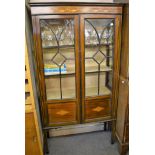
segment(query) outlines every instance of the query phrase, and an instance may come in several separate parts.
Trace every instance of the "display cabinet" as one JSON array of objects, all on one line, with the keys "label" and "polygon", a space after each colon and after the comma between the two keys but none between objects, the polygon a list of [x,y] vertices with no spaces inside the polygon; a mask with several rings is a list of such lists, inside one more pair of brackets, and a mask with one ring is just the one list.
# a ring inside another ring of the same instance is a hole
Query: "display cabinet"
[{"label": "display cabinet", "polygon": [[80,15],[41,15],[33,16],[34,37],[36,42],[36,54],[38,77],[38,83],[39,81],[42,102],[42,106],[46,125],[59,125],[89,122],[96,120],[101,120],[112,119],[112,108],[114,104],[117,90],[119,71],[119,57],[120,51],[119,47],[120,41],[121,15],[101,14],[82,14]]},{"label": "display cabinet", "polygon": [[30,2],[33,29],[34,45],[34,55],[35,57],[34,62],[36,66],[37,82],[39,87],[40,105],[43,126],[46,131],[51,128],[66,125],[93,122],[98,121],[109,122],[113,122],[113,127],[115,126],[117,103],[120,63],[121,41],[122,9],[122,4],[114,3],[109,3],[105,4],[100,2],[96,3],[75,3],[71,2],[67,3],[46,1],[47,2],[32,0]]}]

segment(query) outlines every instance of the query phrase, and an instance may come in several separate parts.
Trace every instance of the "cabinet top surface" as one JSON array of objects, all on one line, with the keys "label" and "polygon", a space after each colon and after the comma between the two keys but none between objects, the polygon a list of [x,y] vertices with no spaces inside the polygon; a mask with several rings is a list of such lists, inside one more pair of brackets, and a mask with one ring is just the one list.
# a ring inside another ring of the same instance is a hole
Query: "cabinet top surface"
[{"label": "cabinet top surface", "polygon": [[33,4],[33,3],[37,3],[41,4],[46,3],[54,3],[52,4],[57,3],[88,3],[86,4],[90,3],[94,3],[93,4],[97,3],[101,3],[105,4],[103,3],[108,4],[125,4],[129,3],[129,0],[29,0],[29,2]]}]

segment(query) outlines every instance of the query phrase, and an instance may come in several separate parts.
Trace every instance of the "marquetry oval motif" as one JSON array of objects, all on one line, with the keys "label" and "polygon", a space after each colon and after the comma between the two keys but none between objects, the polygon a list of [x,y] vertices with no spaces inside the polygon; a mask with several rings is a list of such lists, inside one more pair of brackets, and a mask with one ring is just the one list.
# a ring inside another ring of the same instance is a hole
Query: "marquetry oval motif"
[{"label": "marquetry oval motif", "polygon": [[104,108],[104,107],[97,106],[96,108],[92,109],[92,111],[99,112],[105,109]]},{"label": "marquetry oval motif", "polygon": [[75,12],[79,12],[80,10],[75,8],[69,7],[65,7],[67,8],[62,8],[61,7],[60,12],[70,12],[74,13]]},{"label": "marquetry oval motif", "polygon": [[56,113],[57,114],[63,116],[69,113],[70,112],[63,110],[61,110]]}]

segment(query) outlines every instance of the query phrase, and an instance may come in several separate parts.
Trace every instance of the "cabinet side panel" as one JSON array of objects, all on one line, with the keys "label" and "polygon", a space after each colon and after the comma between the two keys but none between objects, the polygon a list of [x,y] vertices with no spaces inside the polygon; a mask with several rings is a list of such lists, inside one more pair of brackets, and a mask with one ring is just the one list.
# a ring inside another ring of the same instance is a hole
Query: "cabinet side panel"
[{"label": "cabinet side panel", "polygon": [[128,11],[129,13],[129,9],[128,5],[125,5],[123,9],[123,13],[122,30],[122,44],[121,59],[120,78],[119,87],[118,104],[117,114],[116,129],[117,136],[122,143],[128,141],[128,134],[129,134],[127,125],[128,126],[129,125],[128,123],[129,119],[128,107],[129,86],[128,80],[129,74],[128,76],[129,58],[129,16]]},{"label": "cabinet side panel", "polygon": [[128,78],[129,74],[128,76],[129,59],[129,9],[126,5],[126,7],[124,7],[123,18],[122,34],[122,45],[121,60],[121,74],[124,78]]},{"label": "cabinet side panel", "polygon": [[125,115],[128,102],[128,84],[126,80],[125,82],[125,79],[121,77],[120,76],[119,89],[119,96],[118,101],[117,116],[116,127],[116,131],[118,135],[120,140],[122,141],[123,139],[124,130],[125,122]]}]

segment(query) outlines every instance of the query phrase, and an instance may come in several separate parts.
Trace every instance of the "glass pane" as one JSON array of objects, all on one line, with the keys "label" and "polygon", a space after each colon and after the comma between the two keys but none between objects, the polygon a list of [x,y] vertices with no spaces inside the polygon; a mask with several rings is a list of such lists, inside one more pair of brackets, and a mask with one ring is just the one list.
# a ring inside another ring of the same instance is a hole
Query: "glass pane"
[{"label": "glass pane", "polygon": [[60,45],[73,45],[74,43],[74,21],[71,19],[51,19],[47,20],[41,20],[40,22],[41,30],[42,46],[43,48],[52,47]]},{"label": "glass pane", "polygon": [[85,62],[85,72],[93,72],[98,71],[98,64],[92,59],[86,59]]},{"label": "glass pane", "polygon": [[92,73],[90,74],[86,74],[85,81],[85,96],[97,96],[98,94],[98,74],[96,73]]},{"label": "glass pane", "polygon": [[85,19],[85,93],[86,96],[91,96],[106,95],[111,93],[112,81],[113,60],[113,56],[114,33],[114,19]]},{"label": "glass pane", "polygon": [[60,82],[59,78],[55,77],[50,77],[49,79],[45,79],[46,88],[47,100],[54,99],[61,99],[60,86]]},{"label": "glass pane", "polygon": [[71,73],[75,73],[75,60],[68,60],[65,62],[66,68],[66,75],[68,73],[73,74]]},{"label": "glass pane", "polygon": [[[98,73],[96,73],[86,74],[86,78],[84,79],[86,79],[85,84],[86,88],[85,86],[85,94],[86,92],[85,96],[94,96],[107,95],[111,94],[111,90],[110,87],[107,86],[109,85],[111,81],[109,79],[108,84],[107,83],[106,85],[107,79],[108,81],[107,76],[105,72],[103,72],[99,74],[101,75],[98,76]],[[98,82],[99,80],[99,84]]]},{"label": "glass pane", "polygon": [[92,47],[90,46],[86,46],[85,51],[85,57],[88,58],[92,58],[94,54],[95,54],[98,49],[96,46]]},{"label": "glass pane", "polygon": [[74,59],[75,58],[74,49],[75,48],[67,47],[66,48],[62,48],[60,49],[60,53],[63,54],[64,57],[66,57],[66,59]]},{"label": "glass pane", "polygon": [[75,92],[75,77],[73,76],[69,76],[65,77],[66,76],[62,77],[62,98],[75,98],[76,94],[75,96],[76,93]]},{"label": "glass pane", "polygon": [[[46,81],[45,82],[46,87],[47,99],[58,99],[71,98],[75,98],[75,56],[74,35],[74,20],[72,19],[47,19],[43,20],[40,20],[41,33],[42,45],[43,54],[44,68],[44,73]],[[70,79],[71,77],[72,75],[72,79]]]},{"label": "glass pane", "polygon": [[[111,90],[107,87],[106,83],[107,79],[106,75],[107,73],[106,72],[102,72],[101,74],[100,72],[100,82],[99,89],[100,87],[99,95],[107,95],[111,94]],[[108,73],[109,73],[109,72],[108,71]]]}]

